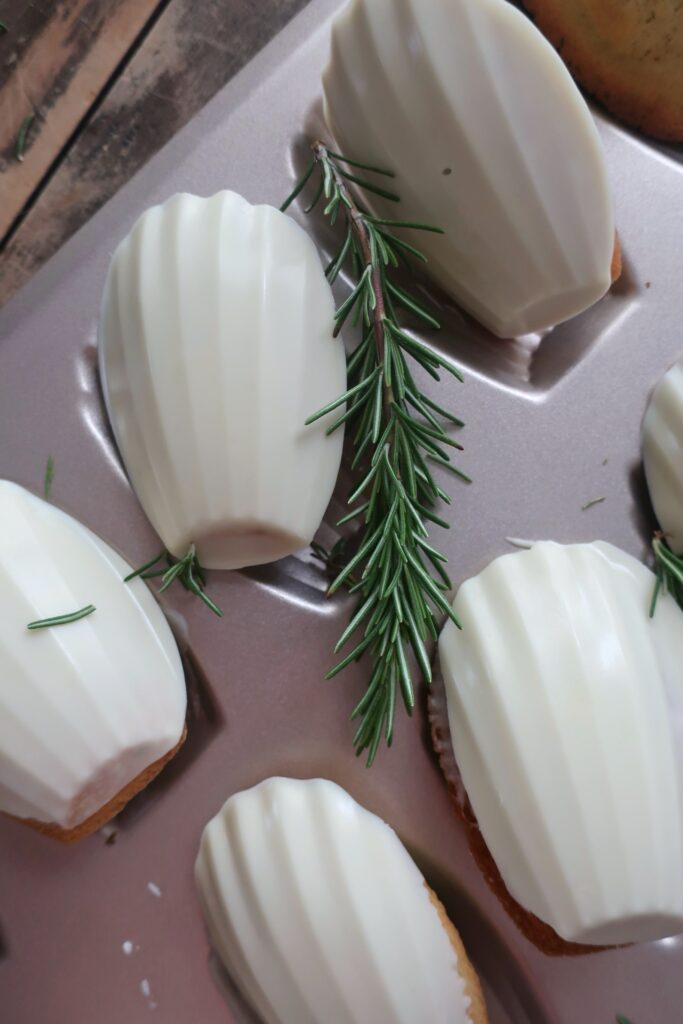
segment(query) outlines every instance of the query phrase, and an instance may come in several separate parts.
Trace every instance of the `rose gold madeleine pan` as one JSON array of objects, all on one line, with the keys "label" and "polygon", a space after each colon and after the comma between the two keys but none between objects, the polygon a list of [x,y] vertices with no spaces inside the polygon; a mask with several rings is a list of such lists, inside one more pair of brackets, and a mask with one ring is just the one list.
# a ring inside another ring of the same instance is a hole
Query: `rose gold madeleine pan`
[{"label": "rose gold madeleine pan", "polygon": [[[353,756],[350,711],[363,691],[367,669],[363,662],[325,683],[334,645],[348,616],[350,598],[325,596],[326,579],[309,550],[266,567],[209,575],[209,591],[225,613],[221,620],[178,586],[160,597],[182,649],[188,685],[188,736],[175,759],[106,829],[68,847],[0,816],[0,1021],[4,1024],[136,1024],[150,1019],[172,1024],[220,1024],[251,1019],[212,956],[194,885],[193,868],[202,829],[229,796],[272,775],[329,778],[394,827],[449,912],[482,979],[492,1024],[612,1024],[619,1012],[635,1024],[672,1024],[683,1019],[683,937],[577,956],[547,956],[526,939],[484,878],[433,754],[424,691],[414,719],[398,714],[393,749],[381,751],[371,770]],[[450,530],[439,537],[456,585],[511,548],[507,537],[610,542],[645,558],[654,527],[639,458],[641,421],[652,386],[683,350],[680,256],[683,219],[681,155],[644,141],[596,114],[615,202],[623,260],[623,275],[600,302],[544,336],[501,342],[450,307],[443,308],[441,333],[427,339],[462,366],[466,382],[444,381],[441,400],[466,420],[460,465],[475,482],[451,485]],[[97,372],[97,327],[102,288],[112,252],[144,209],[180,190],[206,196],[229,187],[253,202],[281,203],[304,164],[306,139],[322,131],[321,73],[328,57],[330,20],[341,4],[336,0],[315,0],[64,248],[0,314],[0,475],[40,494],[48,454],[54,458],[53,502],[98,533],[135,566],[160,546],[124,474],[107,422]],[[330,544],[345,490],[341,481],[318,537]],[[321,247],[329,249],[329,235],[317,219],[305,221]]]}]

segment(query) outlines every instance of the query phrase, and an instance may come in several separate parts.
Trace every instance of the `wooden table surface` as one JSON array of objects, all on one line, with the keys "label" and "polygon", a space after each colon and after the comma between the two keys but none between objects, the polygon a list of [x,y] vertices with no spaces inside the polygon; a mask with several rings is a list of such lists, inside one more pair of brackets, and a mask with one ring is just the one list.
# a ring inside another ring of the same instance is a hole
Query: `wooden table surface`
[{"label": "wooden table surface", "polygon": [[0,0],[0,306],[109,198],[209,100],[309,0]]}]

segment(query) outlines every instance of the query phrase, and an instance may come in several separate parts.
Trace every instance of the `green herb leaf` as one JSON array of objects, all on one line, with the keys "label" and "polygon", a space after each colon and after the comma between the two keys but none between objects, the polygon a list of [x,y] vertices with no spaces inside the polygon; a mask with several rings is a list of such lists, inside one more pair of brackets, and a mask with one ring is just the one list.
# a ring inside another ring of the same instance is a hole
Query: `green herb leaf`
[{"label": "green herb leaf", "polygon": [[[124,579],[125,583],[129,582],[139,576],[142,577],[151,569],[167,556],[165,549],[162,549],[160,553],[127,575]],[[162,575],[165,571],[164,569],[158,574]]]},{"label": "green herb leaf", "polygon": [[[414,295],[391,277],[400,260],[425,259],[420,250],[393,233],[400,228],[441,232],[431,225],[372,217],[355,199],[348,183],[397,202],[399,197],[346,170],[347,165],[391,177],[387,170],[346,158],[318,141],[311,147],[318,172],[316,196],[322,191],[326,200],[324,214],[333,225],[338,216],[344,221],[344,233],[325,273],[334,282],[345,267],[355,283],[335,314],[335,335],[347,323],[362,324],[362,338],[347,360],[348,390],[309,417],[308,425],[345,404],[346,408],[327,432],[349,422],[353,449],[351,468],[357,475],[348,498],[349,511],[338,523],[360,523],[351,543],[339,542],[330,553],[316,544],[313,554],[325,562],[332,578],[328,591],[330,596],[343,586],[358,599],[334,650],[336,654],[348,645],[352,648],[327,674],[328,680],[362,658],[370,662],[368,684],[350,717],[359,720],[353,741],[358,754],[365,752],[371,765],[382,742],[392,745],[396,703],[400,702],[410,715],[415,705],[416,680],[432,681],[428,646],[436,639],[439,617],[446,614],[459,626],[447,595],[451,585],[444,556],[428,539],[427,521],[448,529],[448,523],[435,513],[436,504],[450,499],[436,482],[429,464],[432,460],[468,479],[450,463],[449,450],[460,446],[442,424],[462,426],[462,420],[429,398],[416,384],[411,368],[416,364],[438,381],[440,368],[462,379],[459,371],[436,351],[404,330],[396,311],[401,306],[435,329],[439,323]],[[298,196],[312,175],[299,182],[293,194]]]},{"label": "green herb leaf", "polygon": [[24,154],[28,132],[36,116],[34,112],[30,112],[22,121],[17,138],[15,150],[15,155],[18,162],[24,162]]},{"label": "green herb leaf", "polygon": [[315,161],[312,157],[304,173],[301,178],[297,183],[294,189],[283,203],[280,208],[283,213],[297,197],[306,185],[315,168]]},{"label": "green herb leaf", "polygon": [[388,200],[395,202],[399,202],[401,197],[373,183],[361,178],[350,172],[337,168],[337,173],[348,180],[356,184],[367,191],[378,195]]},{"label": "green herb leaf", "polygon": [[655,559],[656,582],[653,592],[650,610],[650,618],[654,617],[659,597],[662,592],[670,594],[683,610],[683,556],[675,555],[666,542],[663,534],[659,533],[654,537],[653,550]]},{"label": "green herb leaf", "polygon": [[96,609],[94,605],[90,604],[74,612],[31,622],[27,625],[27,629],[31,631],[46,628],[63,625],[75,622],[88,616],[93,613]]},{"label": "green herb leaf", "polygon": [[435,226],[423,223],[403,220],[379,218],[369,218],[373,225],[394,227],[425,231],[438,234],[445,234],[444,230]]},{"label": "green herb leaf", "polygon": [[44,477],[44,488],[43,488],[45,500],[49,501],[50,499],[54,473],[54,461],[52,455],[48,455]]},{"label": "green herb leaf", "polygon": [[373,165],[353,160],[344,156],[337,152],[327,149],[328,156],[339,162],[391,178],[395,178],[395,174],[393,171]]}]

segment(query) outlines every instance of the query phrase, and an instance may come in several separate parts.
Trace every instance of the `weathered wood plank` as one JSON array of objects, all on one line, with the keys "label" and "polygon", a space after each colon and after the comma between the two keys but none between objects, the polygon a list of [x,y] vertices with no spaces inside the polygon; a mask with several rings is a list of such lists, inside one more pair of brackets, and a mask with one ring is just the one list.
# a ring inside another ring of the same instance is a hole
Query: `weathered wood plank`
[{"label": "weathered wood plank", "polygon": [[[31,1],[0,0],[0,18],[9,30],[0,36],[0,240],[4,237],[15,217],[22,208],[158,5],[161,0],[60,0],[56,3]],[[36,114],[27,135],[23,163],[16,159],[16,145],[21,126],[28,114]]]},{"label": "weathered wood plank", "polygon": [[309,0],[173,0],[93,117],[0,256],[0,304],[7,300],[55,250],[190,119],[238,69],[280,29]]}]

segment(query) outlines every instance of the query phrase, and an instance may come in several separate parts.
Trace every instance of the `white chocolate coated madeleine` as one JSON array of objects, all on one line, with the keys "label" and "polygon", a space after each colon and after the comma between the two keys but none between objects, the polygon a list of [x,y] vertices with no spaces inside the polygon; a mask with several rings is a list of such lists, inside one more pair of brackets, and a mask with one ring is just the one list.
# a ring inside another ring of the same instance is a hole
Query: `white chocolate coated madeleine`
[{"label": "white chocolate coated madeleine", "polygon": [[307,545],[320,523],[336,482],[344,431],[326,437],[326,429],[343,408],[306,428],[305,419],[345,392],[346,372],[342,341],[333,337],[334,301],[313,242],[295,222],[271,206],[253,206],[236,193],[224,191],[208,199],[182,193],[144,213],[114,255],[104,291],[100,325],[100,365],[107,406],[117,443],[134,489],[166,548],[181,558],[193,542],[203,567],[228,569],[273,561]]},{"label": "white chocolate coated madeleine", "polygon": [[679,554],[683,554],[683,359],[668,371],[656,387],[649,404],[643,424],[643,455],[646,478],[653,506],[660,525],[672,549]]},{"label": "white chocolate coated madeleine", "polygon": [[333,23],[331,59],[324,75],[325,118],[342,154],[396,171],[395,191],[401,196],[401,205],[367,198],[381,215],[437,225],[445,230],[445,236],[400,230],[400,234],[429,256],[429,271],[441,286],[496,335],[506,337],[544,329],[574,316],[598,300],[610,288],[614,233],[613,209],[602,151],[592,115],[561,59],[535,26],[506,0],[350,0]]},{"label": "white chocolate coated madeleine", "polygon": [[357,804],[342,788],[328,781],[273,778],[230,798],[205,829],[194,873],[213,945],[232,978],[264,1024],[414,1024],[485,1024],[486,1014],[479,984],[458,937],[397,835],[383,821]]},{"label": "white chocolate coated madeleine", "polygon": [[545,541],[524,552],[502,556],[461,586],[453,605],[463,625],[461,632],[447,624],[438,643],[454,754],[482,834],[512,897],[569,941],[592,944],[613,944],[654,940],[683,930],[683,613],[669,596],[661,597],[655,618],[648,617],[655,575],[636,559],[608,543],[562,545]]},{"label": "white chocolate coated madeleine", "polygon": [[[0,812],[73,831],[129,786],[139,775],[179,745],[185,727],[186,693],[181,660],[168,623],[149,589],[140,581],[122,583],[130,567],[114,550],[73,518],[11,482],[0,481],[0,699]],[[28,631],[28,623],[70,613],[92,603],[96,610],[87,617],[69,624]]]}]

